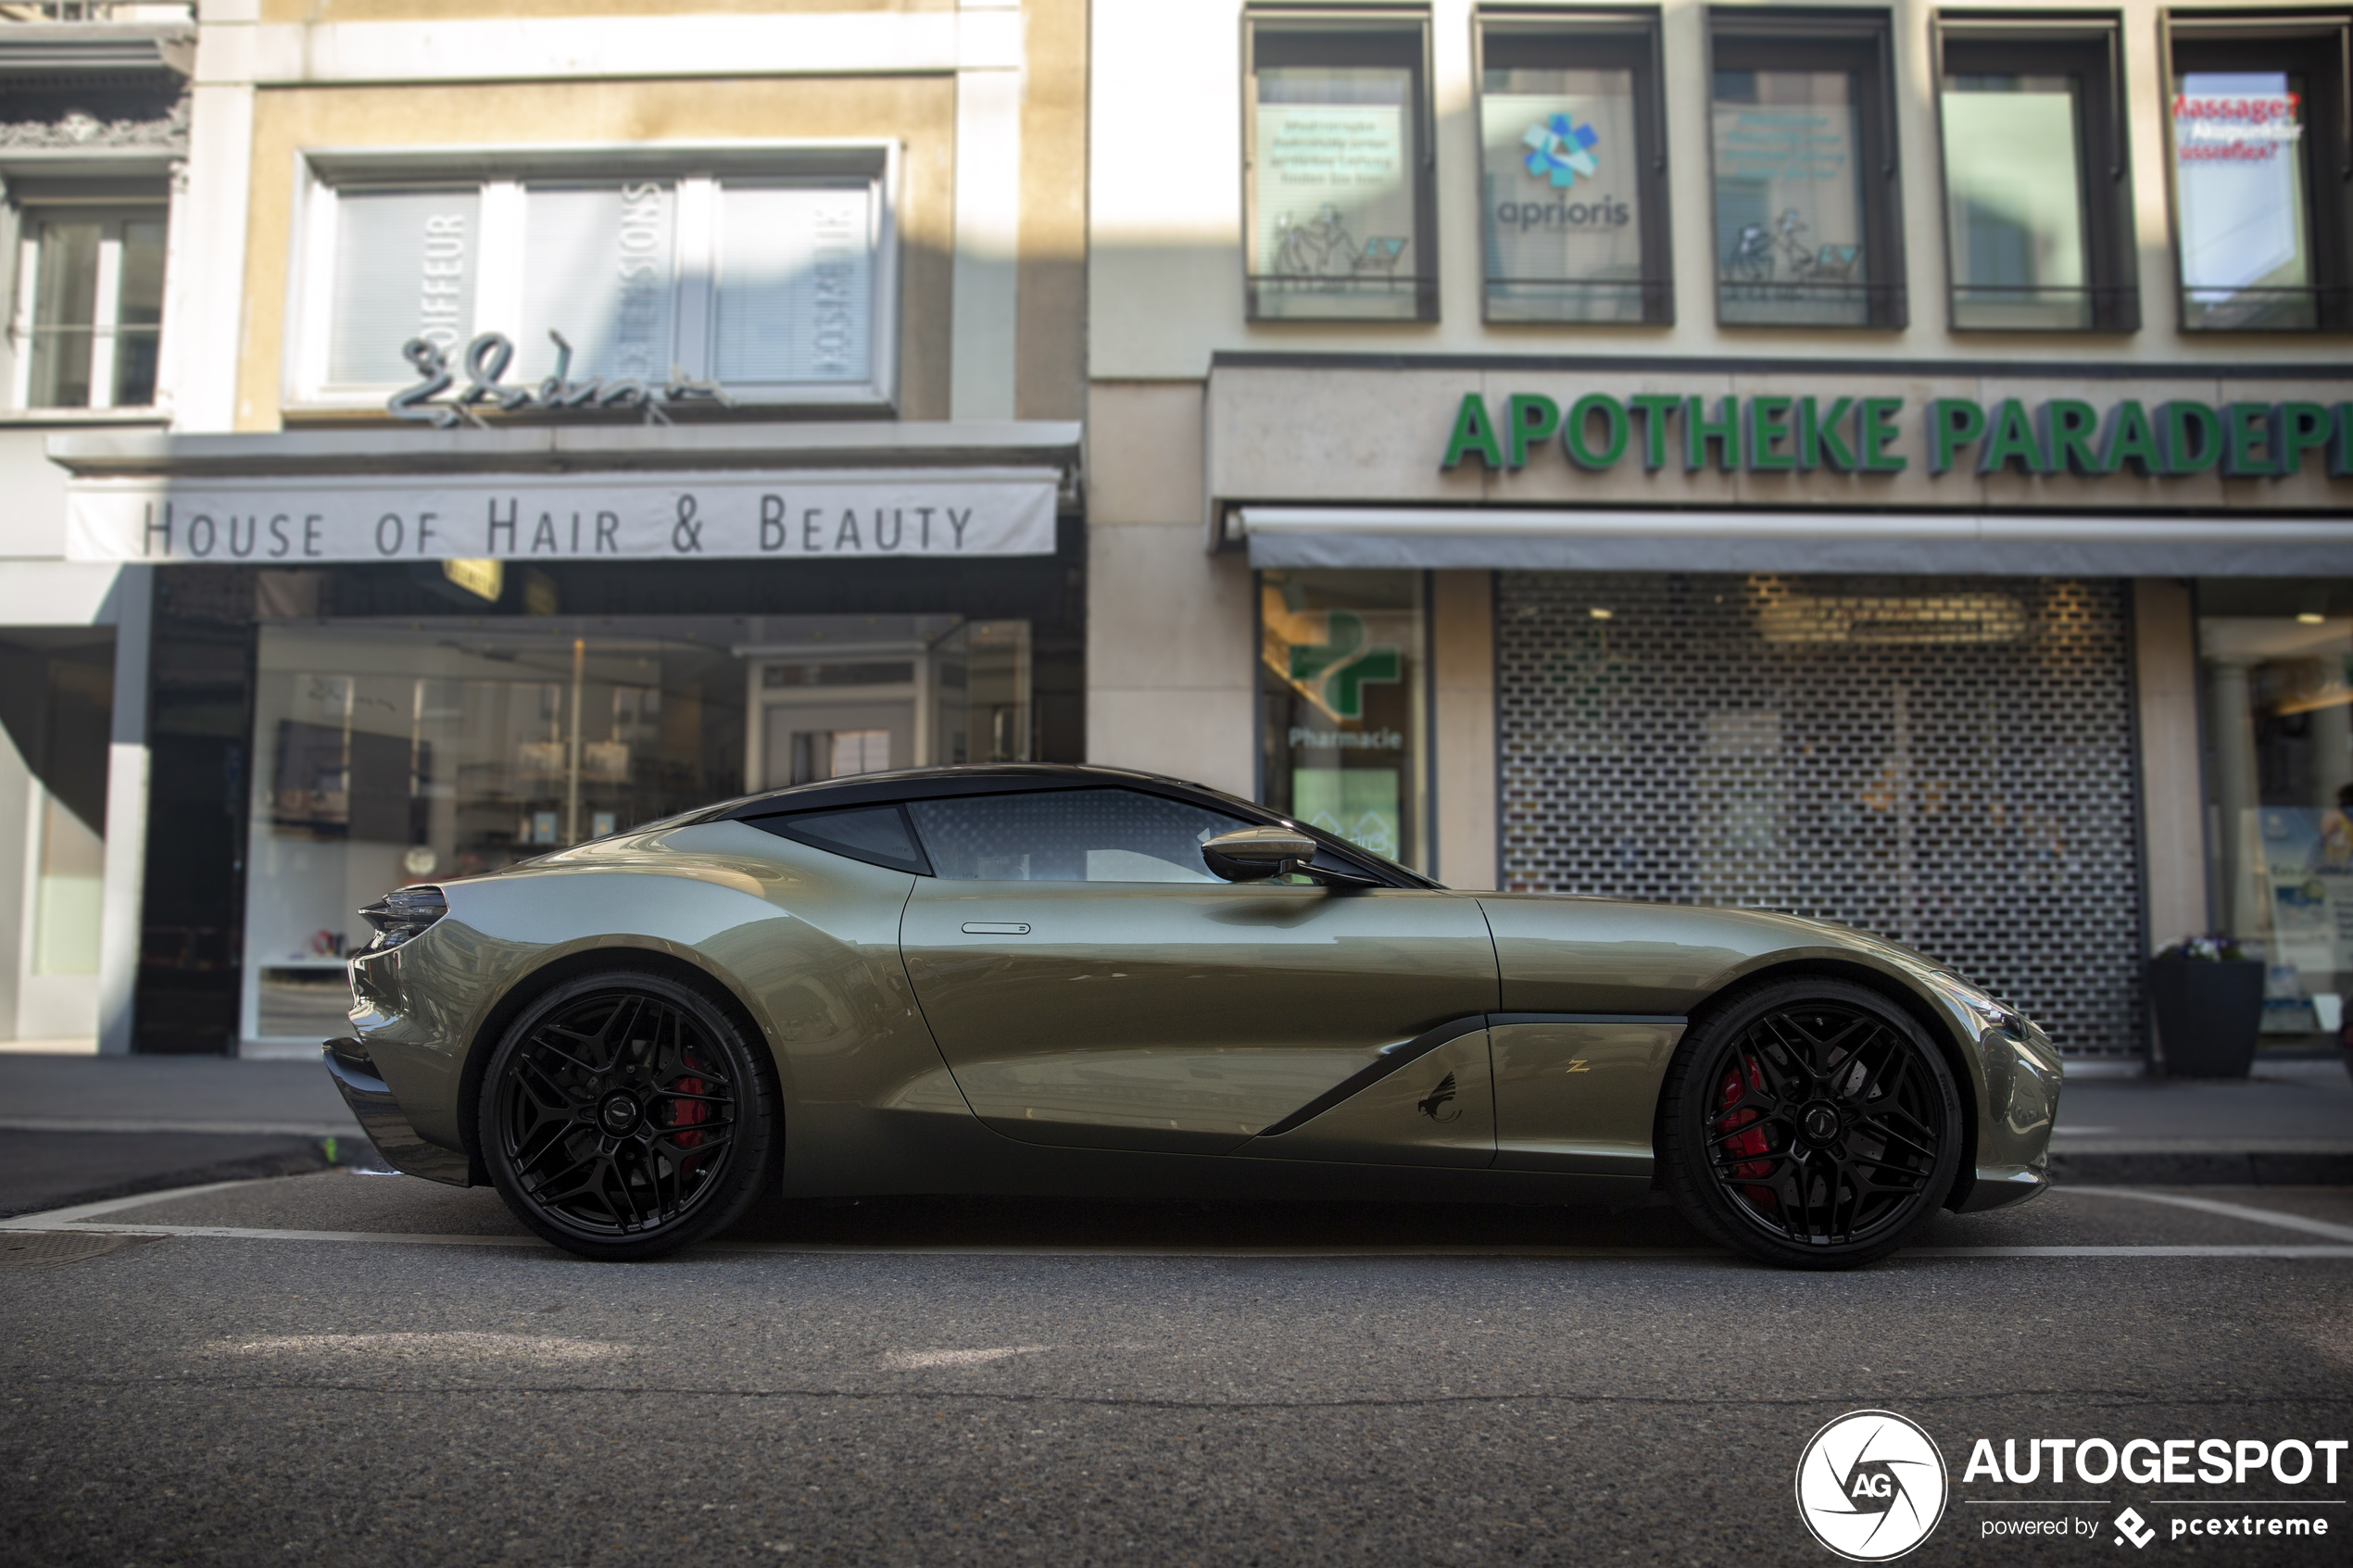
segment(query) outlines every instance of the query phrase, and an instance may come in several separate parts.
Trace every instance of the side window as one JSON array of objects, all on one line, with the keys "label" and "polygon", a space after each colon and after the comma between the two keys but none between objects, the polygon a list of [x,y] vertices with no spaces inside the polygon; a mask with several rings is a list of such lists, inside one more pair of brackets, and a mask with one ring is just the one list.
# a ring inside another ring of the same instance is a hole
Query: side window
[{"label": "side window", "polygon": [[892,804],[749,819],[748,825],[856,859],[917,874],[928,874],[929,869],[911,834],[900,808]]},{"label": "side window", "polygon": [[937,875],[948,880],[1156,883],[1213,883],[1220,880],[1207,870],[1199,847],[1209,838],[1252,823],[1175,800],[1118,789],[1083,789],[1045,793],[993,795],[911,802],[909,808]]}]

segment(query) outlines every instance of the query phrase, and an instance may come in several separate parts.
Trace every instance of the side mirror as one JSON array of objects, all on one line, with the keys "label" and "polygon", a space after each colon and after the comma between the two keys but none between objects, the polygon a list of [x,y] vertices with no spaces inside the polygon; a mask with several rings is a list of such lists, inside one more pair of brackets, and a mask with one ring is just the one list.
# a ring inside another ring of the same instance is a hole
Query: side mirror
[{"label": "side mirror", "polygon": [[1316,854],[1316,842],[1305,834],[1280,827],[1256,827],[1233,831],[1206,840],[1201,847],[1208,870],[1232,883],[1269,879],[1287,871],[1300,870]]}]

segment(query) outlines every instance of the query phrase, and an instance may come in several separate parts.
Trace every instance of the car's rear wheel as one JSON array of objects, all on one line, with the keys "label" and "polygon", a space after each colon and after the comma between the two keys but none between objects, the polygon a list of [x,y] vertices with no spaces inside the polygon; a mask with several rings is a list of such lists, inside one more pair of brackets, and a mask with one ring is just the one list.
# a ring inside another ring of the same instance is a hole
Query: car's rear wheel
[{"label": "car's rear wheel", "polygon": [[479,1146],[497,1190],[521,1221],[554,1244],[591,1259],[620,1261],[654,1258],[713,1234],[734,1221],[758,1193],[772,1164],[779,1119],[775,1097],[750,1038],[724,1010],[697,988],[656,973],[629,971],[585,976],[560,985],[534,1002],[503,1035],[485,1069],[478,1112]]},{"label": "car's rear wheel", "polygon": [[1689,1030],[1668,1069],[1662,1103],[1661,1152],[1667,1186],[1681,1211],[1699,1228],[1757,1258],[1787,1267],[1849,1268],[1888,1255],[1933,1216],[1951,1186],[1962,1154],[1960,1102],[1950,1069],[1919,1023],[1876,992],[1846,981],[1803,978],[1760,985],[1725,999]]}]

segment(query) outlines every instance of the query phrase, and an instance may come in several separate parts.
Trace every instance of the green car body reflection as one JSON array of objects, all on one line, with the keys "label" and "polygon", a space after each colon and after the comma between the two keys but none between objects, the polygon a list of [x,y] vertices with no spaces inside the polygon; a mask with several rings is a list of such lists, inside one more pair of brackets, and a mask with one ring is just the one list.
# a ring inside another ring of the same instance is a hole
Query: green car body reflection
[{"label": "green car body reflection", "polygon": [[1100,769],[1007,765],[869,775],[769,793],[586,844],[481,878],[401,889],[367,912],[380,935],[353,962],[352,1035],[326,1045],[327,1065],[386,1158],[413,1175],[495,1185],[541,1235],[591,1257],[648,1257],[712,1233],[756,1197],[953,1193],[1390,1198],[1629,1205],[1666,1191],[1705,1231],[1775,1262],[1843,1267],[1889,1252],[1938,1210],[1985,1210],[2041,1192],[2059,1080],[2059,1058],[2032,1022],[1922,956],[1848,928],[1770,913],[1567,897],[1453,892],[1244,802],[1174,780]]}]

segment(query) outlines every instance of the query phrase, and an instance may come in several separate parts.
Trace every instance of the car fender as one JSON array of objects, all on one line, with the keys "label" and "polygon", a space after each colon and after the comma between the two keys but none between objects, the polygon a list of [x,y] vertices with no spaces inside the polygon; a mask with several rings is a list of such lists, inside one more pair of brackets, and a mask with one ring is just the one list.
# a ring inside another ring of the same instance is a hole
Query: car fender
[{"label": "car fender", "polygon": [[[547,984],[592,967],[600,958],[643,952],[689,966],[726,990],[768,1046],[789,1123],[827,1104],[900,1098],[946,1070],[914,1002],[898,952],[898,920],[912,877],[823,854],[738,822],[714,822],[587,846],[487,877],[444,884],[450,912],[413,941],[355,968],[355,1030],[422,1137],[455,1149],[469,1142],[469,1100],[483,1061],[509,1022]],[[926,1108],[970,1113],[958,1102]]]}]

